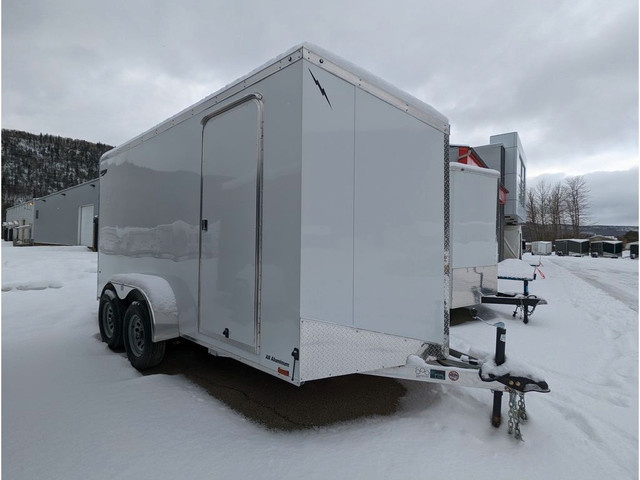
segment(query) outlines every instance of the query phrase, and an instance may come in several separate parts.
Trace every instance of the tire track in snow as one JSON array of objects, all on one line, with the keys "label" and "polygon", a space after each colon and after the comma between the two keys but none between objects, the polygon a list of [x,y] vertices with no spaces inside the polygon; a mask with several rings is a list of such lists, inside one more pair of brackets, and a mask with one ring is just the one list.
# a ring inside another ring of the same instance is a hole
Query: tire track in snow
[{"label": "tire track in snow", "polygon": [[589,270],[579,268],[578,264],[569,263],[561,266],[579,278],[623,303],[637,313],[638,309],[637,279],[636,277],[635,294],[632,288],[628,291],[622,290],[616,286],[603,282],[598,278],[597,274]]}]

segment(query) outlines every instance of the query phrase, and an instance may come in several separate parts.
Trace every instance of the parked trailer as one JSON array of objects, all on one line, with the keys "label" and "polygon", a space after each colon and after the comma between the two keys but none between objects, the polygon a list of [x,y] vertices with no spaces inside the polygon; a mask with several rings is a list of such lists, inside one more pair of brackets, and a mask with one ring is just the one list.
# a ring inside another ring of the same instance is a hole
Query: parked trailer
[{"label": "parked trailer", "polygon": [[531,253],[534,255],[550,255],[552,252],[552,242],[546,241],[536,241],[531,243]]},{"label": "parked trailer", "polygon": [[496,215],[499,172],[486,168],[458,163],[450,163],[450,205],[451,251],[452,276],[451,281],[451,309],[481,304],[483,295],[496,294],[498,285],[498,245],[496,231]]},{"label": "parked trailer", "polygon": [[628,244],[630,253],[630,258],[633,259],[637,259],[638,257],[638,242],[632,242]]},{"label": "parked trailer", "polygon": [[589,239],[560,239],[555,241],[556,255],[573,256],[589,256]]},{"label": "parked trailer", "polygon": [[167,340],[182,337],[207,347],[211,354],[234,358],[294,385],[331,376],[364,373],[508,391],[513,398],[528,391],[549,391],[546,382],[506,374],[467,356],[458,355],[449,348],[450,268],[448,120],[433,108],[319,48],[306,44],[291,50],[230,85],[100,158],[99,322],[101,337],[112,349],[123,345],[133,366],[142,370],[160,363]]},{"label": "parked trailer", "polygon": [[611,258],[617,258],[622,256],[622,249],[623,245],[621,241],[613,240],[605,240],[601,241],[591,242],[590,247],[592,256],[595,256]]}]

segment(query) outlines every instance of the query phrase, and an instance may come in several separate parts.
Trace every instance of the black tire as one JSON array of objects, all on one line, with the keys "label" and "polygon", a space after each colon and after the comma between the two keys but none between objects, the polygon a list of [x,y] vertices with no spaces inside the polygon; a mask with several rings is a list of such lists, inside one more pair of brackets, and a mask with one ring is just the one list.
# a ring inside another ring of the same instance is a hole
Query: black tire
[{"label": "black tire", "polygon": [[157,366],[162,360],[165,354],[166,342],[153,342],[150,316],[145,304],[139,301],[135,301],[131,303],[124,316],[124,328],[123,333],[125,349],[129,360],[133,367],[141,371]]},{"label": "black tire", "polygon": [[122,305],[115,292],[107,288],[101,296],[99,306],[99,327],[101,339],[113,350],[121,350],[123,347],[123,318]]}]

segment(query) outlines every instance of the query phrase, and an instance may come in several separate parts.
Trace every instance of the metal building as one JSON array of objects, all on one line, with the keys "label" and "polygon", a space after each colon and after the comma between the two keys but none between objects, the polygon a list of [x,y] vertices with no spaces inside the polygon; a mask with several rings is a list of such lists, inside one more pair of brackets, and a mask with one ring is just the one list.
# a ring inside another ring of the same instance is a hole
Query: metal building
[{"label": "metal building", "polygon": [[3,239],[6,241],[12,241],[18,245],[28,245],[33,243],[34,219],[34,199],[28,201],[8,208],[6,212],[6,221],[3,227]]},{"label": "metal building", "polygon": [[503,260],[507,258],[522,258],[522,236],[521,225],[526,222],[526,169],[527,161],[521,141],[517,132],[512,132],[491,136],[489,145],[474,147],[475,151],[480,155],[489,168],[501,171],[501,183],[506,190],[502,228],[502,235],[503,241],[499,248],[499,259]]},{"label": "metal building", "polygon": [[94,246],[94,215],[98,213],[99,199],[99,179],[95,179],[34,200],[34,230],[33,235],[34,243],[43,244],[74,245],[82,245],[90,247]]}]

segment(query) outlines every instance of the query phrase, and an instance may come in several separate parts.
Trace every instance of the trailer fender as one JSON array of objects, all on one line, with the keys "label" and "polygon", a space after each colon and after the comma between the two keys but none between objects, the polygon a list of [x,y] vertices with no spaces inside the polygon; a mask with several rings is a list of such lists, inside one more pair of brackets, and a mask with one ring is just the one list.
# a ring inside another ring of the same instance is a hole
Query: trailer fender
[{"label": "trailer fender", "polygon": [[172,288],[168,281],[161,277],[153,275],[132,273],[115,275],[108,280],[121,300],[134,300],[136,292],[143,296],[149,309],[152,326],[152,341],[157,342],[179,337],[178,311],[176,297]]}]

